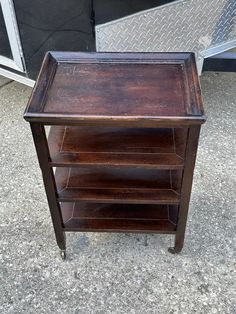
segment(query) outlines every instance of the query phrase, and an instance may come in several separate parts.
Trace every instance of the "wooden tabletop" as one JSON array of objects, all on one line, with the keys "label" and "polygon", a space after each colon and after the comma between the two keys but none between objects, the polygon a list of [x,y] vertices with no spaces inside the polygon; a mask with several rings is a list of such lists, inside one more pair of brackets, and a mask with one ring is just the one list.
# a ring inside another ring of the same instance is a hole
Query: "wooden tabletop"
[{"label": "wooden tabletop", "polygon": [[27,121],[34,122],[40,122],[48,124],[62,124],[66,122],[70,124],[89,125],[152,126],[167,124],[173,125],[178,124],[186,125],[203,123],[205,120],[194,57],[193,53],[85,53],[63,52],[49,52],[46,56],[39,76],[30,99],[24,116]]}]

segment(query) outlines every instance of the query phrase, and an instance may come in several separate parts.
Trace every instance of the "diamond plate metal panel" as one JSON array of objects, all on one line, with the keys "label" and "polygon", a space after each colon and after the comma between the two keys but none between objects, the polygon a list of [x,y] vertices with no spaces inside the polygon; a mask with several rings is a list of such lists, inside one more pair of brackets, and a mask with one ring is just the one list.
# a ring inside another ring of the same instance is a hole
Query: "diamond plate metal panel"
[{"label": "diamond plate metal panel", "polygon": [[170,51],[193,51],[198,55],[199,59],[236,47],[236,0],[183,0],[145,11],[117,20],[102,25],[98,25],[96,29],[97,51],[143,52]]}]

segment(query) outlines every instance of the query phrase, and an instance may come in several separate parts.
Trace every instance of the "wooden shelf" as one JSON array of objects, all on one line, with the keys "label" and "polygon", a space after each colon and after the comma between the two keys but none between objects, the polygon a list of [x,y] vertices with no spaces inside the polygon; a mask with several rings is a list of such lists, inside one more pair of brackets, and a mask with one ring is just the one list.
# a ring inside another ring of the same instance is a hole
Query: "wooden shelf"
[{"label": "wooden shelf", "polygon": [[187,133],[186,129],[154,129],[124,128],[98,127],[75,127],[53,126],[50,131],[48,140],[51,158],[51,166],[90,166],[94,165],[113,166],[129,166],[146,168],[167,169],[183,169],[184,163],[184,158],[185,140]]},{"label": "wooden shelf", "polygon": [[69,202],[80,201],[110,203],[122,203],[159,204],[178,204],[180,199],[179,195],[182,175],[182,171],[177,171],[150,169],[128,168],[119,168],[121,167],[107,168],[96,167],[90,168],[64,168],[58,167],[55,176],[57,186],[58,198],[59,201],[67,201]]},{"label": "wooden shelf", "polygon": [[72,201],[72,202],[77,201],[97,202],[108,203],[116,203],[139,204],[179,204],[180,199],[179,195],[172,190],[146,190],[138,189],[134,190],[120,189],[85,189],[79,188],[81,189],[67,189],[59,193],[58,200],[67,202]]},{"label": "wooden shelf", "polygon": [[158,205],[136,205],[114,204],[95,204],[81,202],[77,203],[61,203],[61,208],[63,220],[63,227],[65,231],[111,231],[120,232],[124,231],[129,232],[144,232],[167,233],[175,233],[177,221],[178,210],[178,206]]}]

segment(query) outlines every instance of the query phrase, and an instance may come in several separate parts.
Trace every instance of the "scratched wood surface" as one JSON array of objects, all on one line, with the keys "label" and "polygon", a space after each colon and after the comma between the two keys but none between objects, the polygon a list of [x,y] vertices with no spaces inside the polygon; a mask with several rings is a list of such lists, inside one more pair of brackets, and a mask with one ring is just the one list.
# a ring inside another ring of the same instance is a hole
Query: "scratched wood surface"
[{"label": "scratched wood surface", "polygon": [[58,66],[53,83],[48,93],[44,111],[50,113],[56,112],[86,115],[123,116],[121,115],[137,116],[158,116],[163,115],[169,116],[184,115],[186,114],[184,86],[181,85],[183,72],[180,65],[127,64],[71,64],[70,67],[72,71],[68,71],[68,65],[62,64]]}]

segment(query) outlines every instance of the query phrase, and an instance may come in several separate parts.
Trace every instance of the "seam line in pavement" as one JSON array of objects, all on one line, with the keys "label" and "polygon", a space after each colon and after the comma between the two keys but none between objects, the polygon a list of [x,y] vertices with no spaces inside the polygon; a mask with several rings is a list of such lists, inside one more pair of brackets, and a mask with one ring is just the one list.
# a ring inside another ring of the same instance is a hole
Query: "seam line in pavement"
[{"label": "seam line in pavement", "polygon": [[0,89],[1,89],[6,86],[13,82],[13,80],[9,80],[11,81],[8,81],[5,83],[1,85],[0,84]]}]

